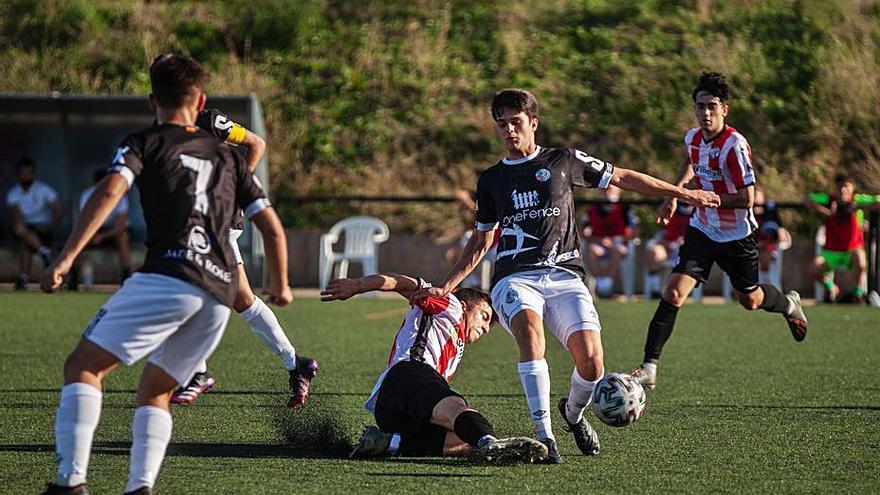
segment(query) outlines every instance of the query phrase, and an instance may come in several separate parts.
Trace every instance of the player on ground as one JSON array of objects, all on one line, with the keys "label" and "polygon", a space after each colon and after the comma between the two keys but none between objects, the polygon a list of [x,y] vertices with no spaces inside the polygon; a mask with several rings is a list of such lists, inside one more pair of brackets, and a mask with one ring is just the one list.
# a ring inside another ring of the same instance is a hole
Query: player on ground
[{"label": "player on ground", "polygon": [[[419,300],[408,312],[395,338],[387,365],[374,387],[366,406],[375,416],[378,427],[367,426],[351,456],[409,455],[414,456],[463,455],[473,451],[488,461],[517,461],[532,462],[544,459],[548,453],[546,447],[536,440],[522,437],[496,439],[492,425],[477,411],[469,407],[463,397],[450,388],[448,382],[458,367],[467,344],[471,344],[488,332],[493,318],[491,302],[487,293],[474,289],[463,288],[441,297],[430,297]],[[423,280],[395,274],[332,280],[321,294],[323,301],[344,300],[361,293],[375,290],[396,292],[408,300],[414,290],[428,286]]]},{"label": "player on ground", "polygon": [[[751,162],[751,150],[745,138],[725,122],[729,109],[726,103],[731,94],[723,74],[703,73],[693,93],[694,111],[699,126],[687,132],[685,138],[687,157],[679,172],[677,184],[717,193],[721,198],[721,208],[708,210],[697,205],[679,252],[679,261],[668,281],[661,300],[650,324],[645,347],[644,363],[633,371],[633,375],[647,388],[652,389],[656,386],[656,371],[662,348],[671,335],[678,311],[697,284],[706,282],[713,264],[717,264],[729,276],[737,298],[741,305],[749,310],[761,309],[783,315],[796,342],[806,337],[807,324],[798,293],[793,291],[785,295],[773,285],[759,283],[758,248],[755,233],[757,226],[753,212],[755,175]],[[666,199],[659,209],[658,222],[667,223],[678,205],[676,199]]]},{"label": "player on ground", "polygon": [[[244,216],[239,208],[235,213],[229,233],[229,242],[235,257],[239,279],[238,288],[233,308],[249,325],[253,331],[274,354],[281,357],[289,374],[289,384],[292,394],[287,406],[295,410],[304,405],[308,397],[311,380],[316,376],[318,365],[314,359],[298,355],[271,309],[254,295],[249,282],[237,242],[244,229]],[[244,127],[234,122],[217,109],[207,109],[200,112],[196,121],[196,125],[228,143],[237,146],[241,145],[247,148],[247,165],[249,172],[254,173],[267,147],[262,138]],[[171,398],[171,402],[177,404],[191,404],[200,394],[215,386],[215,378],[207,369],[206,363],[201,363],[192,379],[186,386],[179,388]]]},{"label": "player on ground", "polygon": [[265,237],[269,268],[268,301],[283,306],[293,300],[287,283],[286,242],[282,225],[241,157],[212,135],[194,126],[197,114],[204,106],[207,75],[196,61],[183,55],[166,55],[155,60],[150,69],[152,91],[148,101],[156,113],[156,125],[128,136],[117,150],[109,175],[96,186],[59,258],[44,273],[40,284],[46,293],[56,290],[76,257],[133,182],[138,187],[148,231],[147,252],[143,266],[98,311],[64,365],[65,378],[55,423],[57,476],[45,494],[84,494],[92,438],[100,417],[103,379],[121,362],[130,365],[149,355],[137,392],[137,407],[133,418],[130,469],[126,494],[150,494],[171,435],[172,423],[168,400],[177,385],[188,383],[199,363],[207,359],[220,340],[239,286],[228,231],[235,207],[241,207]]},{"label": "player on ground", "polygon": [[708,208],[717,205],[718,197],[712,192],[686,190],[638,172],[612,166],[579,150],[544,148],[535,143],[535,133],[539,124],[537,99],[529,91],[508,88],[495,95],[490,109],[508,156],[481,174],[478,183],[478,210],[474,234],[441,286],[417,290],[410,300],[417,302],[426,297],[445,297],[472,271],[491,246],[495,228],[501,229],[493,280],[492,301],[501,323],[515,338],[519,348],[518,370],[538,436],[549,448],[548,462],[561,462],[550,420],[550,385],[548,365],[544,359],[545,345],[542,320],[546,318],[549,328],[573,356],[575,363],[569,396],[560,400],[558,406],[584,455],[599,454],[599,442],[596,433],[582,416],[595,385],[604,373],[599,319],[590,294],[582,280],[585,273],[580,253],[573,198],[573,187],[595,187],[603,189],[611,185],[645,194],[674,196]]}]

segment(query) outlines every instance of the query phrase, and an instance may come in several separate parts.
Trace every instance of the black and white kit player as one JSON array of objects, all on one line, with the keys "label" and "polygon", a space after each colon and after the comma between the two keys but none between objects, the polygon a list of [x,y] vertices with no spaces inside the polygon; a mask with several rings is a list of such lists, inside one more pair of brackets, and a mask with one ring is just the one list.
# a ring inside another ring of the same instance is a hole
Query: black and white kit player
[{"label": "black and white kit player", "polygon": [[582,415],[594,387],[604,371],[599,319],[590,294],[582,280],[584,274],[574,213],[574,188],[605,188],[610,185],[647,194],[678,197],[706,207],[717,206],[718,198],[712,193],[685,190],[641,173],[617,167],[575,149],[543,148],[534,141],[538,124],[538,103],[530,92],[518,89],[500,91],[493,100],[491,108],[499,137],[503,140],[507,156],[480,176],[477,189],[477,222],[471,239],[444,282],[436,288],[419,290],[412,299],[448,294],[480,261],[491,246],[494,229],[500,229],[493,282],[492,301],[501,323],[516,339],[519,349],[518,369],[537,436],[547,444],[550,462],[562,462],[551,426],[549,369],[544,357],[545,347],[543,325],[545,321],[554,336],[569,350],[576,364],[572,374],[569,395],[559,401],[558,406],[582,453],[593,456],[599,453],[598,436]]},{"label": "black and white kit player", "polygon": [[[272,352],[283,360],[285,367],[288,371],[291,396],[287,405],[292,409],[296,409],[304,405],[308,398],[311,381],[316,375],[319,366],[314,359],[298,355],[273,312],[252,292],[237,242],[244,229],[244,216],[241,209],[236,209],[229,232],[229,243],[234,254],[239,278],[238,287],[233,308],[246,321],[253,331]],[[201,110],[196,121],[196,126],[209,132],[224,142],[247,149],[247,162],[248,170],[253,173],[264,155],[266,145],[262,138],[232,120],[217,108]],[[190,404],[202,393],[214,386],[215,378],[207,369],[207,364],[202,362],[190,382],[176,391],[171,400],[174,404]]]},{"label": "black and white kit player", "polygon": [[180,54],[158,57],[150,69],[152,88],[150,102],[158,120],[152,127],[128,136],[118,148],[107,175],[97,186],[85,206],[61,255],[44,273],[41,284],[46,293],[56,290],[76,257],[131,185],[138,186],[148,232],[145,264],[103,305],[86,328],[80,341],[64,364],[65,381],[55,423],[58,474],[45,493],[86,493],[85,482],[93,436],[100,417],[103,378],[121,362],[130,365],[149,355],[139,384],[132,428],[131,464],[125,493],[150,494],[173,428],[168,403],[174,388],[189,381],[199,363],[207,359],[220,340],[239,286],[235,260],[227,234],[236,208],[242,208],[265,237],[270,282],[267,290],[270,302],[285,306],[292,298],[287,282],[286,244],[282,225],[241,156],[211,134],[194,126],[196,115],[204,106],[206,75],[196,61]]}]

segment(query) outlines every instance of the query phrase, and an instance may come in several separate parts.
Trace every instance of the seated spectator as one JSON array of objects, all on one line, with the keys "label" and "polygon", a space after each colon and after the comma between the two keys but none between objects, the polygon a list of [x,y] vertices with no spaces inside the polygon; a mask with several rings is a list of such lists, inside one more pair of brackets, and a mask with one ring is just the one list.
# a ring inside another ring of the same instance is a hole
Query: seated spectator
[{"label": "seated spectator", "polygon": [[645,252],[645,263],[648,274],[648,291],[653,299],[660,299],[662,289],[660,273],[666,260],[678,258],[678,250],[682,242],[692,214],[694,210],[693,206],[682,201],[678,201],[676,210],[669,222],[648,241]]},{"label": "seated spectator", "polygon": [[27,290],[31,268],[32,255],[37,252],[46,267],[51,262],[51,248],[55,228],[63,215],[64,209],[55,190],[46,183],[36,179],[36,163],[31,159],[23,156],[16,165],[17,183],[6,192],[6,203],[11,211],[12,217],[13,235],[20,240],[19,255],[19,275],[15,282],[15,290]]},{"label": "seated spectator", "polygon": [[777,206],[774,200],[766,200],[763,189],[756,186],[753,210],[758,226],[756,233],[759,251],[759,283],[771,283],[770,276],[771,263],[779,257],[780,245],[791,244],[791,236],[782,225]]},{"label": "seated spectator", "polygon": [[[833,195],[813,194],[807,201],[808,206],[825,218],[825,241],[819,254],[813,262],[813,276],[825,286],[825,302],[865,302],[867,282],[866,258],[861,209],[880,209],[880,203],[875,196],[855,194],[855,181],[844,175],[838,175],[835,180],[836,190]],[[849,284],[853,287],[851,292],[843,294],[839,284],[835,282],[835,272],[845,272],[849,274]]]},{"label": "seated spectator", "polygon": [[596,286],[598,295],[602,297],[610,297],[613,293],[614,281],[620,272],[621,260],[628,254],[627,241],[634,237],[634,228],[637,221],[634,214],[627,205],[618,204],[620,193],[620,189],[610,186],[602,192],[607,203],[590,206],[583,220],[583,234],[587,241],[586,251],[587,255],[587,265],[592,274],[597,278]]},{"label": "seated spectator", "polygon": [[[127,279],[131,273],[129,226],[128,215],[129,205],[127,196],[123,196],[102,225],[89,242],[88,247],[96,248],[105,247],[114,247],[118,254],[121,272],[121,281]],[[71,274],[71,281],[70,286],[71,290],[76,290],[80,282],[87,287],[93,283],[90,274],[90,270],[84,270],[81,264],[81,259],[77,259]],[[96,187],[93,185],[81,193],[79,205],[81,211]],[[106,169],[98,169],[93,176],[93,184],[98,184],[107,174]]]}]

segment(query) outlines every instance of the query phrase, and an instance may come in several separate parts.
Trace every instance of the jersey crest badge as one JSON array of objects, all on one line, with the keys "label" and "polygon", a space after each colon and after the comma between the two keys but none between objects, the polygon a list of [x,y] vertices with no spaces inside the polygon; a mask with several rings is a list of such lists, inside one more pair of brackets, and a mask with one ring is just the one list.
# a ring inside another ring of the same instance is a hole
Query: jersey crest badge
[{"label": "jersey crest badge", "polygon": [[549,170],[543,168],[536,171],[535,176],[536,180],[540,182],[545,182],[549,180],[551,176],[551,174]]},{"label": "jersey crest badge", "polygon": [[715,146],[711,146],[708,151],[710,158],[714,159],[719,157],[721,152],[719,148]]}]

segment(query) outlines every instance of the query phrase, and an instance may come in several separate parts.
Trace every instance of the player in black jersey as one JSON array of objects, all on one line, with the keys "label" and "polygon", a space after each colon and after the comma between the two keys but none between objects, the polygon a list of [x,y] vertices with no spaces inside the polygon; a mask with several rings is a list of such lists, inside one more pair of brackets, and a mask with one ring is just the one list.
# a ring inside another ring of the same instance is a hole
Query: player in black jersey
[{"label": "player in black jersey", "polygon": [[501,323],[516,339],[519,349],[519,372],[538,435],[548,446],[550,462],[561,462],[550,422],[550,386],[548,366],[544,359],[545,345],[542,320],[573,356],[575,363],[569,396],[560,400],[558,406],[581,451],[586,455],[599,454],[598,436],[582,416],[593,388],[604,372],[599,320],[589,292],[581,280],[584,273],[574,215],[573,187],[605,188],[611,185],[645,194],[680,198],[699,206],[712,207],[719,205],[718,195],[677,187],[639,172],[615,167],[580,150],[545,148],[535,143],[535,133],[539,125],[537,100],[529,91],[509,89],[497,93],[492,102],[491,111],[508,156],[483,173],[478,180],[477,220],[474,232],[457,263],[439,287],[417,291],[413,296],[414,301],[430,295],[441,297],[449,293],[474,269],[491,246],[494,229],[501,229],[493,280],[492,301]]},{"label": "player in black jersey", "polygon": [[83,337],[64,363],[65,381],[55,423],[57,478],[45,491],[50,494],[87,493],[84,485],[93,435],[100,416],[102,380],[121,362],[131,364],[149,355],[138,388],[132,431],[131,464],[125,493],[150,494],[172,432],[169,399],[176,386],[189,382],[198,363],[207,359],[222,337],[238,287],[234,258],[227,233],[236,207],[242,208],[264,236],[269,268],[268,302],[283,306],[293,300],[287,282],[286,243],[281,223],[242,158],[214,136],[194,126],[197,113],[204,107],[206,75],[197,62],[186,56],[172,55],[158,58],[150,68],[152,91],[149,101],[157,116],[156,125],[128,136],[118,148],[108,176],[100,182],[84,208],[61,255],[44,273],[40,284],[46,293],[56,290],[76,257],[132,183],[138,186],[147,226],[147,253],[143,266],[105,303],[85,329]]},{"label": "player in black jersey", "polygon": [[[298,355],[271,309],[255,296],[249,283],[237,242],[244,229],[244,217],[241,210],[237,208],[229,233],[229,242],[235,256],[239,279],[238,290],[232,308],[245,319],[253,331],[270,350],[282,359],[288,372],[291,391],[288,407],[296,409],[304,405],[308,397],[311,380],[316,376],[318,365],[314,359]],[[203,109],[196,119],[196,126],[213,134],[220,139],[235,146],[241,146],[247,149],[247,167],[251,174],[255,171],[265,151],[266,145],[264,140],[259,136],[231,120],[218,109]],[[204,362],[199,365],[195,374],[187,385],[179,388],[171,398],[171,402],[177,404],[190,404],[202,393],[213,387],[215,383],[214,376],[207,370],[207,366]]]}]

